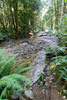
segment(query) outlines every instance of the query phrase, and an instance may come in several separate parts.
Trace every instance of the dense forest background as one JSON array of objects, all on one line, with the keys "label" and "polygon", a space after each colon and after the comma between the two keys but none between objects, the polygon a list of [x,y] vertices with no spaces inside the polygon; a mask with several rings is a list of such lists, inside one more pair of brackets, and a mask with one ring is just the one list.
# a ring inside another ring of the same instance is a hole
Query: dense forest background
[{"label": "dense forest background", "polygon": [[24,1],[20,0],[9,0],[11,1],[7,0],[1,0],[0,3],[0,30],[1,34],[0,32],[1,36],[2,34],[6,35],[10,37],[14,37],[14,38],[19,36],[20,37],[26,36],[29,32],[34,30],[35,29],[35,25],[33,25],[37,22],[34,20],[36,20],[38,12],[39,4],[39,0],[33,0],[35,1],[29,0],[22,0]]},{"label": "dense forest background", "polygon": [[30,31],[35,32],[40,30],[44,30],[45,31],[47,29],[51,31],[49,32],[54,32],[55,34],[59,32],[56,31],[62,32],[62,29],[64,33],[65,32],[67,31],[67,7],[66,7],[67,5],[66,0],[47,0],[49,1],[43,0],[22,0],[24,1],[20,0],[0,0],[0,40],[4,39],[4,38],[8,39],[9,37],[14,38],[28,36],[28,33],[32,32]]}]

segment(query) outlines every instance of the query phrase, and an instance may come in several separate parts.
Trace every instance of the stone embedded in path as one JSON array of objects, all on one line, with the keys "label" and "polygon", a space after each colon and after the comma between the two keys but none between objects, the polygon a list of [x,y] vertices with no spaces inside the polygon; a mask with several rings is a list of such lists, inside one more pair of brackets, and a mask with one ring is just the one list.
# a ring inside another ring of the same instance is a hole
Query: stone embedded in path
[{"label": "stone embedded in path", "polygon": [[41,31],[37,33],[37,37],[38,37],[42,36],[47,35],[44,31]]},{"label": "stone embedded in path", "polygon": [[29,100],[33,100],[34,97],[33,94],[32,90],[25,90],[25,94],[27,98],[28,96]]}]

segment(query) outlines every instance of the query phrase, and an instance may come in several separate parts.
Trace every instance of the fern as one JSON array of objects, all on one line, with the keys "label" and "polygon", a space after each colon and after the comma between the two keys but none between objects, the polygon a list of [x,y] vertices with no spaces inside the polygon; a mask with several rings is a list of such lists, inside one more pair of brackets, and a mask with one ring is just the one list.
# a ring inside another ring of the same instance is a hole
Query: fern
[{"label": "fern", "polygon": [[18,72],[21,68],[21,67],[25,65],[25,63],[23,63],[19,65],[14,71],[15,73],[19,73]]},{"label": "fern", "polygon": [[24,76],[23,76],[16,74],[11,74],[13,75],[5,76],[0,80],[0,90],[2,90],[1,94],[1,98],[6,97],[8,93],[9,94],[10,94],[14,91],[18,91],[17,90],[20,92],[24,93],[24,86],[21,85],[25,82],[30,83],[31,81],[27,78]]},{"label": "fern", "polygon": [[[6,59],[0,66],[0,75],[2,76],[9,75],[12,69],[14,62],[15,59],[17,55],[15,55],[10,59]],[[6,69],[8,70],[5,70]]]},{"label": "fern", "polygon": [[4,60],[4,56],[3,58],[4,51],[0,50],[0,100],[9,100],[9,96],[13,94],[14,91],[17,91],[21,93],[24,93],[24,83],[26,82],[28,84],[32,83],[31,82],[31,80],[26,77],[21,75],[23,73],[31,69],[31,67],[24,68],[22,67],[26,64],[24,63],[20,64],[17,68],[16,67],[14,71],[12,70],[13,68],[14,61],[17,55],[16,53],[13,57],[9,58],[9,57],[5,59]]},{"label": "fern", "polygon": [[[67,97],[67,92],[66,94],[67,90],[67,56],[58,56],[53,58],[51,59],[53,59],[55,64],[56,64],[56,67],[52,69],[51,69],[50,73],[53,74],[51,73],[56,72],[58,76],[57,83],[60,83],[63,79],[64,83],[64,84],[61,86],[65,88],[64,89],[62,88],[61,90],[63,94]],[[65,91],[66,91],[66,92],[65,93]]]},{"label": "fern", "polygon": [[29,68],[25,68],[23,69],[18,71],[19,74],[24,73],[30,70],[32,67],[27,67]]}]

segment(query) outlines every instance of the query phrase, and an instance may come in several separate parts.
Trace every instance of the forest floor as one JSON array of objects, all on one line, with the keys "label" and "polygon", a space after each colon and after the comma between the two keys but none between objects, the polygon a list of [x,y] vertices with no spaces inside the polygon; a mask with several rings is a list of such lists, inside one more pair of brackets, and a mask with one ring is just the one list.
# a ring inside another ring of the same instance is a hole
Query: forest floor
[{"label": "forest floor", "polygon": [[45,73],[46,77],[45,78],[45,84],[41,87],[40,85],[36,84],[33,86],[34,100],[67,100],[67,99],[64,99],[62,95],[60,93],[61,88],[61,84],[59,85],[56,84],[56,74],[54,73],[53,75],[49,76],[47,76],[47,75],[50,70],[48,66]]},{"label": "forest floor", "polygon": [[45,75],[46,75],[45,79],[45,83],[43,87],[41,88],[37,83],[38,78],[39,78],[38,74],[40,74],[45,68],[46,64],[45,55],[46,55],[45,50],[47,44],[48,44],[54,49],[56,48],[58,40],[56,36],[49,36],[45,33],[43,32],[39,32],[36,38],[25,39],[17,40],[13,40],[6,42],[4,42],[0,44],[0,48],[5,49],[6,49],[6,55],[11,57],[14,54],[18,53],[18,57],[16,58],[15,63],[19,63],[25,60],[28,61],[30,60],[30,64],[28,65],[32,66],[31,65],[35,68],[32,71],[27,73],[26,75],[32,79],[33,80],[33,84],[34,84],[32,87],[34,100],[64,100],[66,99],[62,99],[64,98],[59,94],[60,86],[57,86],[55,82],[55,75],[49,76],[47,74],[50,70],[48,66],[47,69],[45,71]]}]

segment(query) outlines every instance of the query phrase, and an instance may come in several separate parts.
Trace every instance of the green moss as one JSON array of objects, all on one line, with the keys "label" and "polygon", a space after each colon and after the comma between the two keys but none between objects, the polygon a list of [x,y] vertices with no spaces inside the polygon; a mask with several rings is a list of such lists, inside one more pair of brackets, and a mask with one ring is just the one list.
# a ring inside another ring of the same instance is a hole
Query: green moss
[{"label": "green moss", "polygon": [[25,59],[18,63],[14,64],[13,71],[16,69],[19,64],[25,63],[23,66],[23,68],[29,67],[31,63],[32,63],[36,56],[35,56]]}]

